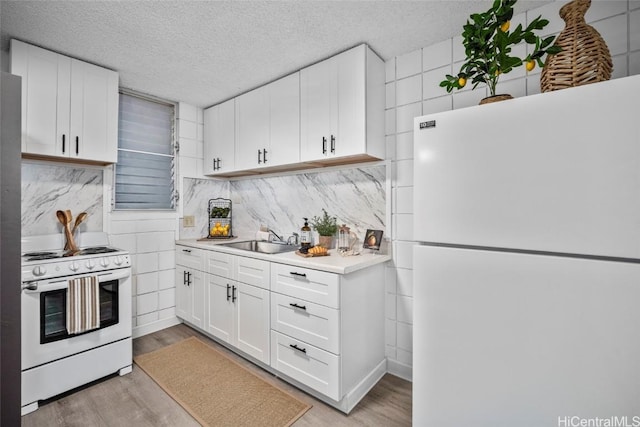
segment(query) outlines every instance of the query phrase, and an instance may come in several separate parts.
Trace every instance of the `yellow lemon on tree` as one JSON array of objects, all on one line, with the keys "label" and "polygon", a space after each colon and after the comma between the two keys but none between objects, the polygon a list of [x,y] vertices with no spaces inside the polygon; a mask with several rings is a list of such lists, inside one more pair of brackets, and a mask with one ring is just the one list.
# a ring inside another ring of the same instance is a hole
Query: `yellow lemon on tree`
[{"label": "yellow lemon on tree", "polygon": [[527,71],[532,71],[535,67],[535,62],[534,60],[530,60],[526,62],[525,66]]},{"label": "yellow lemon on tree", "polygon": [[510,26],[510,21],[505,21],[505,22],[501,24],[500,28],[502,32],[507,32],[509,30]]},{"label": "yellow lemon on tree", "polygon": [[465,77],[461,76],[460,78],[459,76],[458,83],[459,87],[462,88],[466,85],[467,79]]}]

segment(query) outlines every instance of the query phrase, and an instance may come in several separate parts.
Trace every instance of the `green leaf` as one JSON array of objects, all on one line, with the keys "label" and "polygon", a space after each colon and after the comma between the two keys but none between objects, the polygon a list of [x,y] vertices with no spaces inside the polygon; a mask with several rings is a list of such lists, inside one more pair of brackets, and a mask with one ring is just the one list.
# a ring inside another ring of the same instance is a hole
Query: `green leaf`
[{"label": "green leaf", "polygon": [[524,37],[524,40],[529,44],[535,44],[539,38],[536,36],[532,33],[526,33]]}]

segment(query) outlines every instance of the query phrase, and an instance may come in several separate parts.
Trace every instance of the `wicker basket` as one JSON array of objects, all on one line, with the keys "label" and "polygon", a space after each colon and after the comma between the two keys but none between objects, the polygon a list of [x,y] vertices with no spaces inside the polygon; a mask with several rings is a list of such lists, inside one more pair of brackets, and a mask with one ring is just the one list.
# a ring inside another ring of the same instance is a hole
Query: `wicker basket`
[{"label": "wicker basket", "polygon": [[556,44],[561,47],[562,51],[554,55],[548,55],[541,73],[541,92],[547,92],[592,83],[609,80],[613,69],[611,55],[605,42],[598,32],[585,22],[585,14],[591,4],[591,0],[574,0],[560,8],[560,17],[565,21],[566,25],[556,39]]}]

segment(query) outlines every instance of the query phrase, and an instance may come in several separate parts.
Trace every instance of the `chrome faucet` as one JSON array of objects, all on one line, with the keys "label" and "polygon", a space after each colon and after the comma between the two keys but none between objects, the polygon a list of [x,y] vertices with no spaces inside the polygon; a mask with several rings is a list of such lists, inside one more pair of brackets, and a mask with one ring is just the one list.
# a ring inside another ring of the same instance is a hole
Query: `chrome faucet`
[{"label": "chrome faucet", "polygon": [[277,238],[277,240],[283,243],[285,243],[285,241],[276,233],[272,230],[271,229],[267,229],[268,232]]}]

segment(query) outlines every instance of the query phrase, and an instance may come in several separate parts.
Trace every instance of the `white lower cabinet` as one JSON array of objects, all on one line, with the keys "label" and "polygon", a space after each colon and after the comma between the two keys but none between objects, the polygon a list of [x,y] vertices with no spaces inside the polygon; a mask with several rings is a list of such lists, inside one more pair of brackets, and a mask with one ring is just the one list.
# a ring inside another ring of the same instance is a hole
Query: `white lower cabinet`
[{"label": "white lower cabinet", "polygon": [[[205,331],[213,336],[268,365],[270,360],[269,341],[269,324],[270,296],[268,279],[269,275],[269,263],[265,261],[208,251],[206,265],[211,273],[206,273],[206,307],[207,311]],[[252,284],[244,283],[237,279],[253,282]],[[266,276],[266,281],[259,282],[262,276]]]},{"label": "white lower cabinet", "polygon": [[176,310],[177,316],[249,359],[257,362],[278,376],[348,414],[386,372],[384,314],[384,264],[378,264],[344,275],[208,250],[193,249],[178,245],[176,252]]},{"label": "white lower cabinet", "polygon": [[203,328],[205,324],[205,291],[202,268],[203,264],[202,253],[199,249],[183,248],[178,247],[176,251],[176,316],[197,327]]},{"label": "white lower cabinet", "polygon": [[340,400],[340,357],[331,353],[310,345],[303,341],[295,339],[287,335],[271,330],[271,353],[272,366],[278,371],[304,384],[336,401]]},{"label": "white lower cabinet", "polygon": [[311,392],[344,412],[349,413],[353,408],[386,371],[386,362],[384,348],[384,265],[377,265],[348,274],[342,275],[282,264],[271,263],[271,368]]}]

